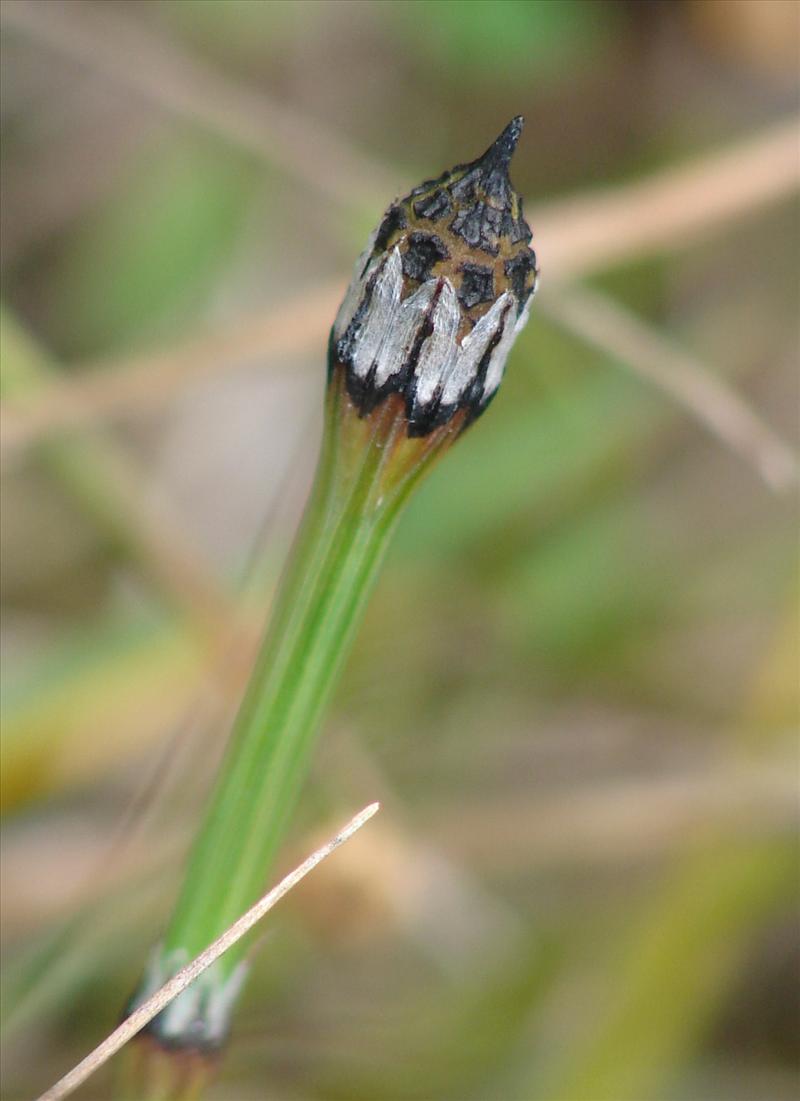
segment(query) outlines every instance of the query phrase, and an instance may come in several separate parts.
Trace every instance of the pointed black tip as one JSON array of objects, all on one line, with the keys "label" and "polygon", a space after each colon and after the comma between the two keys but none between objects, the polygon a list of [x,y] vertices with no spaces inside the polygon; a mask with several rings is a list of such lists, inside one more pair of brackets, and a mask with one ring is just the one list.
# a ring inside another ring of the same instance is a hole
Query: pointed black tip
[{"label": "pointed black tip", "polygon": [[480,159],[483,164],[494,167],[503,167],[507,170],[523,129],[524,125],[524,119],[521,115],[513,118],[508,124],[489,148]]},{"label": "pointed black tip", "polygon": [[483,155],[469,166],[477,176],[486,195],[491,197],[495,207],[510,207],[512,190],[509,176],[510,162],[523,128],[524,120],[522,116],[515,116]]}]

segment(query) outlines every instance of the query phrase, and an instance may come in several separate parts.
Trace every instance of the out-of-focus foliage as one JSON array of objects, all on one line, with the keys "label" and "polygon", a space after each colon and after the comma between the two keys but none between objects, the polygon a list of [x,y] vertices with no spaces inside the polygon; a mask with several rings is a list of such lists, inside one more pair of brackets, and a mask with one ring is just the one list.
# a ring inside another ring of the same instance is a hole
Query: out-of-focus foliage
[{"label": "out-of-focus foliage", "polygon": [[[305,346],[302,302],[333,278],[344,281],[387,195],[359,176],[349,203],[319,182],[367,159],[402,192],[418,175],[475,155],[514,113],[528,118],[514,173],[534,225],[545,198],[593,194],[706,154],[798,111],[797,83],[786,49],[798,36],[794,6],[767,0],[654,4],[450,0],[298,2],[175,0],[128,5],[7,0],[3,14],[2,398],[5,417],[2,532],[4,1097],[34,1096],[113,1025],[170,908],[181,856],[212,773],[313,467],[325,348]],[[774,493],[675,402],[546,316],[546,294],[559,294],[542,249],[543,294],[493,407],[428,480],[405,516],[327,725],[284,862],[307,850],[311,834],[377,797],[383,814],[274,916],[236,1027],[218,1098],[621,1100],[787,1099],[796,1096],[796,818],[797,724],[796,507],[791,493]],[[593,276],[592,286],[704,360],[796,448],[797,207],[783,202]],[[229,354],[214,374],[195,372],[184,354],[209,334],[229,333]],[[23,436],[78,401],[90,403],[76,428]],[[338,157],[305,157],[304,119],[337,142]],[[100,1073],[84,1095],[107,1098],[110,1077]],[[283,318],[280,355],[264,352]],[[164,381],[174,356],[180,383]]]},{"label": "out-of-focus foliage", "polygon": [[567,4],[554,4],[544,0],[474,0],[467,6],[452,0],[415,0],[408,4],[393,5],[393,14],[425,61],[438,65],[444,64],[454,80],[462,79],[466,71],[475,80],[490,86],[496,96],[498,86],[549,82],[558,68],[580,63],[601,49],[613,36],[615,19],[613,7],[605,10],[585,0]]},{"label": "out-of-focus foliage", "polygon": [[140,150],[103,207],[85,218],[64,250],[61,263],[55,265],[52,307],[54,323],[68,345],[71,332],[81,334],[85,346],[70,351],[104,353],[141,341],[202,307],[218,280],[242,230],[252,176],[245,161],[234,151],[192,139],[177,141],[171,137],[163,146]]}]

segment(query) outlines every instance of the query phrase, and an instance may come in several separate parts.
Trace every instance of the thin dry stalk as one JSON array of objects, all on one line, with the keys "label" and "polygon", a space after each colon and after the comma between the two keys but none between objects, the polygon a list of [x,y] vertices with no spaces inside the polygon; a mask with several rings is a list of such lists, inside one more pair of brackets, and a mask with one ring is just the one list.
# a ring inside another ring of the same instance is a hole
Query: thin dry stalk
[{"label": "thin dry stalk", "polygon": [[[36,454],[43,467],[70,494],[114,550],[138,565],[168,602],[177,605],[205,639],[218,639],[220,624],[234,620],[227,596],[192,539],[184,531],[174,508],[155,487],[150,487],[134,456],[110,434],[93,430],[82,436],[48,440]],[[3,388],[22,404],[61,372],[45,349],[7,312],[2,313]]]},{"label": "thin dry stalk", "polygon": [[[238,84],[174,45],[152,35],[141,25],[109,9],[78,3],[68,5],[21,0],[3,6],[3,21],[63,55],[68,56],[161,107],[209,129],[289,172],[310,187],[349,207],[393,193],[402,174],[393,172],[302,112],[275,102],[262,91]],[[675,238],[693,237],[745,210],[796,190],[800,177],[798,118],[793,118],[756,137],[691,165],[671,169],[641,183],[594,194],[588,202],[581,196],[553,205],[553,249],[538,217],[540,246],[545,241],[549,278],[558,267],[563,275],[574,275],[570,262],[596,267],[652,247],[671,246]],[[325,173],[318,172],[319,163],[325,163]]]},{"label": "thin dry stalk", "polygon": [[247,911],[208,947],[130,1014],[128,1018],[75,1067],[39,1097],[37,1101],[60,1101],[71,1094],[163,1010],[172,1000],[246,934],[293,888],[319,864],[359,830],[378,810],[380,805],[376,802],[367,806],[354,817],[329,841],[314,852]]},{"label": "thin dry stalk", "polygon": [[249,364],[296,358],[323,346],[345,288],[344,280],[336,280],[319,285],[284,303],[280,303],[253,316],[238,318],[229,326],[193,337],[165,350],[106,363],[95,363],[70,376],[47,384],[23,402],[4,402],[0,408],[0,445],[4,462],[13,461],[43,438],[61,430],[80,428],[101,420],[141,413],[160,407],[204,375]]},{"label": "thin dry stalk", "polygon": [[[570,280],[652,251],[669,250],[719,230],[795,193],[800,187],[800,159],[797,155],[800,120],[796,118],[690,164],[658,172],[646,180],[534,208],[531,221],[536,228],[537,251],[546,269],[547,285]],[[139,412],[165,402],[199,375],[235,366],[297,356],[320,346],[340,298],[343,284],[333,280],[254,317],[238,318],[228,327],[160,353],[102,365],[102,370],[77,371],[69,382],[52,383],[24,408],[4,405],[0,414],[0,446],[6,462],[54,431]]]},{"label": "thin dry stalk", "polygon": [[714,435],[755,468],[769,487],[776,491],[787,491],[798,482],[798,458],[791,447],[776,434],[726,382],[695,357],[686,352],[606,296],[584,289],[570,289],[542,295],[540,306],[552,319],[673,397],[679,404],[689,411]]},{"label": "thin dry stalk", "polygon": [[128,554],[157,584],[162,593],[172,600],[205,639],[216,644],[222,628],[230,635],[239,628],[239,617],[224,587],[184,526],[171,501],[155,486],[147,485],[145,475],[128,449],[111,437],[100,438],[90,437],[95,445],[95,455],[102,468],[108,499],[123,503],[125,523],[131,536]]},{"label": "thin dry stalk", "polygon": [[600,189],[550,204],[530,218],[536,230],[537,250],[549,283],[576,278],[649,253],[667,251],[696,242],[730,224],[796,193],[800,185],[800,117],[793,116],[725,149],[655,173],[641,181]]}]

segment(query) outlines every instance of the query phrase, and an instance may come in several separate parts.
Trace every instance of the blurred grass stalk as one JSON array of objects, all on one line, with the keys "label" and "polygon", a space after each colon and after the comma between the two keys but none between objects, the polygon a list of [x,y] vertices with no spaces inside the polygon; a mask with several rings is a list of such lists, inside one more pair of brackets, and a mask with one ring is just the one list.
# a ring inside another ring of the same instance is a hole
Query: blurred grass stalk
[{"label": "blurred grass stalk", "polygon": [[[797,838],[779,827],[774,833],[767,814],[762,814],[758,831],[743,832],[739,815],[731,806],[723,816],[712,812],[692,830],[666,870],[659,888],[629,923],[619,943],[604,949],[605,982],[609,992],[602,1014],[587,1014],[565,1052],[548,1053],[547,1060],[515,1079],[514,1088],[519,1096],[546,1096],[549,1101],[570,1101],[584,1097],[599,1101],[638,1101],[646,1097],[687,1096],[686,1087],[693,1091],[691,1058],[711,1031],[727,998],[741,977],[743,964],[759,935],[783,915],[795,912],[797,892]],[[748,774],[768,760],[780,768],[796,768],[796,739],[798,639],[792,587],[793,612],[780,623],[747,695],[741,726],[733,733],[734,760]]]},{"label": "blurred grass stalk", "polygon": [[[136,469],[112,439],[97,432],[61,433],[39,443],[35,455],[89,518],[115,555],[136,563],[166,603],[180,610],[203,637],[215,637],[219,624],[229,622],[232,616],[223,592],[164,508],[158,509],[146,498]],[[48,355],[5,306],[0,306],[0,394],[24,407],[61,373]]]}]

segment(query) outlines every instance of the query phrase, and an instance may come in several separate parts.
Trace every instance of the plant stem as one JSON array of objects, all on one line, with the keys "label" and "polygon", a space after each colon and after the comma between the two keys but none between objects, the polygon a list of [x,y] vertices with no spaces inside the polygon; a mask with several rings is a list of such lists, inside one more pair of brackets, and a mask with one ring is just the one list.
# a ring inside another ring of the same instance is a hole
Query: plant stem
[{"label": "plant stem", "polygon": [[[136,997],[139,1004],[182,965],[208,945],[254,901],[267,874],[307,768],[315,732],[349,648],[392,529],[411,490],[433,462],[490,403],[500,383],[511,346],[526,321],[539,274],[529,230],[507,172],[525,120],[516,115],[480,157],[424,184],[390,207],[355,266],[354,275],[331,330],[324,434],[316,481],[265,641],[255,667],[165,941]],[[221,1045],[242,978],[244,945],[240,942],[151,1022],[151,1031],[165,1049],[208,1051]]]},{"label": "plant stem", "polygon": [[[145,986],[175,969],[175,964],[200,952],[244,911],[260,893],[307,769],[314,738],[325,706],[347,654],[393,527],[414,484],[439,452],[447,434],[442,433],[424,444],[404,438],[405,412],[390,400],[373,418],[359,420],[338,378],[328,388],[323,444],[315,484],[285,574],[269,628],[259,653],[204,821],[192,851],[186,877],[155,968]],[[188,990],[153,1023],[156,1036],[184,1044],[189,1026],[199,1046],[214,1046],[222,1039],[246,944],[241,941],[213,966],[203,992]],[[179,1004],[189,994],[194,1000],[189,1007]]]}]

